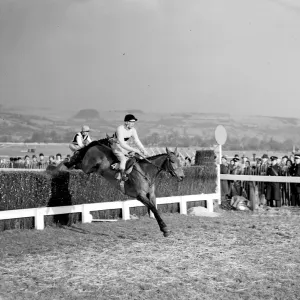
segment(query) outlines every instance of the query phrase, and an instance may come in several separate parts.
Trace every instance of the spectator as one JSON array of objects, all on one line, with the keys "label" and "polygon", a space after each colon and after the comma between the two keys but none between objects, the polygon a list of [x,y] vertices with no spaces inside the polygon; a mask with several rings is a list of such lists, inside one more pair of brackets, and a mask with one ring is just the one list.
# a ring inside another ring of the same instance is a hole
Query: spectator
[{"label": "spectator", "polygon": [[57,153],[56,156],[56,163],[57,165],[62,162],[62,155],[59,153]]},{"label": "spectator", "polygon": [[45,169],[47,165],[47,162],[46,161],[43,153],[40,153],[39,155],[38,168],[41,169]]},{"label": "spectator", "polygon": [[[281,207],[281,200],[280,183],[278,182],[269,182],[267,183],[266,192],[266,197],[268,205],[269,206],[274,207]],[[277,162],[278,157],[274,156],[270,156],[271,164],[268,168],[267,171],[267,176],[278,176],[282,173],[281,172],[280,168]]]},{"label": "spectator", "polygon": [[187,167],[191,166],[191,159],[187,156],[186,155],[185,160],[184,166],[188,166]]},{"label": "spectator", "polygon": [[32,155],[32,159],[31,168],[34,169],[38,169],[38,163],[37,156],[36,155]]},{"label": "spectator", "polygon": [[[300,206],[300,183],[294,183],[293,186],[294,194],[292,198],[292,201],[291,205],[296,206]],[[299,177],[300,177],[300,153],[296,153],[294,156],[295,162],[295,164],[292,170],[292,176]]]},{"label": "spectator", "polygon": [[[242,194],[242,190],[241,181],[236,181],[238,180],[234,181],[233,181],[230,186],[230,191],[229,193],[230,197],[239,196],[243,195]],[[234,165],[232,169],[231,171],[230,169],[230,174],[236,175],[240,175],[242,174],[242,170],[239,164],[239,158],[235,157],[236,158],[233,158]]]},{"label": "spectator", "polygon": [[244,170],[246,166],[246,161],[249,159],[247,157],[243,155],[241,158],[242,159],[241,162],[241,167],[243,171],[244,171]]},{"label": "spectator", "polygon": [[282,157],[281,162],[280,164],[279,164],[281,168],[285,168],[286,167],[286,163],[288,159],[288,156],[286,155]]},{"label": "spectator", "polygon": [[[289,205],[291,195],[290,192],[290,183],[286,182],[288,183],[282,183],[281,186],[282,201],[282,205]],[[289,176],[289,168],[287,164],[288,158],[289,157],[286,156],[282,157],[280,166],[281,172],[281,176]]]},{"label": "spectator", "polygon": [[31,164],[30,157],[27,155],[25,155],[24,160],[24,168],[28,168],[27,169],[31,168]]},{"label": "spectator", "polygon": [[50,166],[56,166],[56,163],[54,155],[50,155],[49,157],[48,164]]},{"label": "spectator", "polygon": [[229,168],[229,172],[231,175],[231,172],[234,166],[234,159],[232,159],[231,158],[230,163],[228,167]]},{"label": "spectator", "polygon": [[[229,193],[229,184],[228,180],[221,180],[221,199],[224,200],[228,197]],[[229,166],[227,162],[227,158],[224,156],[222,156],[221,161],[220,170],[220,174],[229,174]]]}]

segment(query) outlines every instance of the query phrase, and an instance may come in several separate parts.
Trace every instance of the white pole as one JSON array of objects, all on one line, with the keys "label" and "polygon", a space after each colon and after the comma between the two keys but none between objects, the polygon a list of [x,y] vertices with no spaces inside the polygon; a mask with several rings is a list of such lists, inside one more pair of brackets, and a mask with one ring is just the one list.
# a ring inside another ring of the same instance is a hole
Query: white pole
[{"label": "white pole", "polygon": [[223,163],[222,162],[222,146],[220,143],[219,148],[219,164]]}]

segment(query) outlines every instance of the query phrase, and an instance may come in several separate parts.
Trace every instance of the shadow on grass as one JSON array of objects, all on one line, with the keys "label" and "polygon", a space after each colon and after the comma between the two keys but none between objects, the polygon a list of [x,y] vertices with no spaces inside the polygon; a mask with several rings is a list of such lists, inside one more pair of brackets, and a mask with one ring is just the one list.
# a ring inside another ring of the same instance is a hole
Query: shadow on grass
[{"label": "shadow on grass", "polygon": [[[67,206],[72,205],[72,197],[69,190],[70,174],[69,172],[59,172],[59,174],[55,175],[52,177],[51,188],[51,197],[49,201],[48,206],[52,207],[59,206]],[[70,214],[61,214],[59,215],[54,215],[53,218],[53,223],[59,226],[65,225],[70,226],[72,223],[72,217],[70,217]]]},{"label": "shadow on grass", "polygon": [[90,231],[79,227],[77,227],[73,225],[69,226],[61,226],[63,229],[75,232],[77,233],[86,234],[94,235],[99,236],[106,236],[108,237],[112,235],[108,234],[97,232]]}]

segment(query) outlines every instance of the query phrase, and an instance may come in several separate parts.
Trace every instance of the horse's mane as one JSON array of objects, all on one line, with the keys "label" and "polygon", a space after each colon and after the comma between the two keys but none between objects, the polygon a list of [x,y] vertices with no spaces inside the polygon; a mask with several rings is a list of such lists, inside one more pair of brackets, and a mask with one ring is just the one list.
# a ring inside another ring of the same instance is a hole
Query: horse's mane
[{"label": "horse's mane", "polygon": [[141,159],[138,161],[146,162],[147,160],[151,160],[150,161],[162,156],[167,155],[167,153],[160,153],[162,154],[158,154],[153,156],[148,157],[145,159]]},{"label": "horse's mane", "polygon": [[98,145],[110,147],[109,138],[103,138],[105,139],[101,139],[93,141],[83,148],[79,150],[78,157],[78,158],[77,162],[82,159],[88,150],[92,147]]}]

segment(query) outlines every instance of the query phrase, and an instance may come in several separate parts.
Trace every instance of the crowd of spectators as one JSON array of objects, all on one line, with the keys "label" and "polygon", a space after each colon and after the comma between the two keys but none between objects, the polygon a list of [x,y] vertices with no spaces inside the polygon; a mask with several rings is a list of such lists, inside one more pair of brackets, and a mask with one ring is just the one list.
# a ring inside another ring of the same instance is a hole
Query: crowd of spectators
[{"label": "crowd of spectators", "polygon": [[[251,159],[243,155],[242,158],[237,154],[229,160],[227,156],[222,156],[222,162],[220,168],[220,174],[247,175],[276,176],[300,176],[300,153],[293,153],[290,155],[285,155],[281,157],[273,156],[269,156],[263,153],[262,157],[256,158],[255,156]],[[258,186],[259,198],[265,197],[268,206],[272,206],[279,207],[283,205],[300,206],[300,183],[288,183],[272,182],[268,183],[260,182],[254,182],[253,184]],[[221,185],[222,198],[231,198],[235,196],[243,196],[249,199],[250,189],[250,182],[222,180]]]},{"label": "crowd of spectators", "polygon": [[50,155],[47,159],[42,152],[37,157],[35,154],[30,157],[29,155],[25,155],[22,159],[22,157],[10,157],[9,159],[1,158],[0,163],[0,168],[15,168],[36,169],[45,169],[50,165],[55,166],[59,164],[62,160],[67,160],[71,159],[69,153],[64,159],[60,153],[58,153],[54,156],[55,155]]}]

